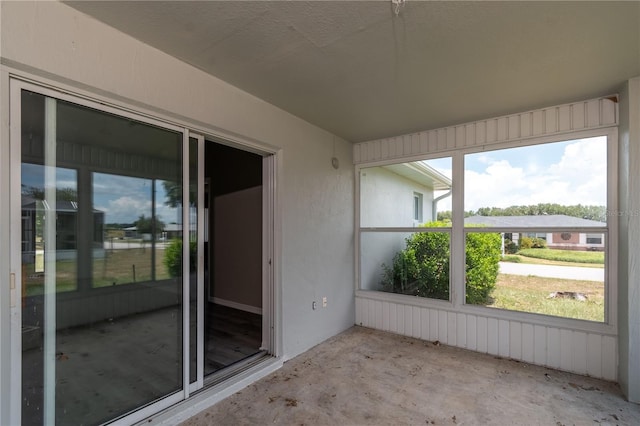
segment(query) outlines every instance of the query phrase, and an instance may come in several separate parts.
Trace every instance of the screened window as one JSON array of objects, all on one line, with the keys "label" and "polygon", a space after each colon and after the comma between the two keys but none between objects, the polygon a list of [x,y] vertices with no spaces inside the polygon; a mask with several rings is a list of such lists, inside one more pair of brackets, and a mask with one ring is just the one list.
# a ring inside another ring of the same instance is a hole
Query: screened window
[{"label": "screened window", "polygon": [[[605,320],[605,288],[607,221],[607,137],[592,138],[473,153],[464,156],[465,171],[464,200],[467,268],[465,282],[467,303],[503,309],[601,322]],[[593,244],[600,244],[599,251],[594,252]],[[477,247],[481,239],[483,249]]]},{"label": "screened window", "polygon": [[361,288],[366,289],[445,300],[450,300],[450,268],[451,158],[444,158],[360,169],[360,256],[360,270]]}]

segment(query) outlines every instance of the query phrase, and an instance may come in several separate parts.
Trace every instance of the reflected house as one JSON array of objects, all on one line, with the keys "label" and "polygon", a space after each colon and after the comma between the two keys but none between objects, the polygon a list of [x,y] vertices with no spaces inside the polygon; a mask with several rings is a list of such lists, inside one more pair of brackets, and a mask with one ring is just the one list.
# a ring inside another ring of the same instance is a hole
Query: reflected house
[{"label": "reflected house", "polygon": [[[45,201],[23,194],[21,211],[22,229],[22,252],[35,257],[37,252],[44,250],[43,220],[45,211],[49,209],[49,205]],[[56,259],[61,260],[71,260],[76,259],[77,239],[78,203],[76,201],[56,200],[56,207]],[[93,241],[94,257],[104,257],[103,247],[104,237],[104,211],[93,209],[92,213],[93,221]]]},{"label": "reflected house", "polygon": [[547,232],[505,233],[505,238],[518,244],[521,237],[538,238],[546,241],[547,248],[580,251],[604,251],[605,245],[603,233],[574,232],[568,230],[578,228],[600,228],[606,226],[606,223],[597,221],[564,215],[533,215],[531,216],[473,216],[465,218],[465,225],[480,225],[490,227],[537,228],[567,228],[565,232]]}]

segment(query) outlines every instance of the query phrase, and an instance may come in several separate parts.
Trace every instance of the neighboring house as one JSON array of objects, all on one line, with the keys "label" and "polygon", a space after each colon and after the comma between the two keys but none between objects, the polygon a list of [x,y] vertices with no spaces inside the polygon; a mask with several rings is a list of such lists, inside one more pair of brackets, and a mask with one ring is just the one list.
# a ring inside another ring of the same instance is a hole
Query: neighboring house
[{"label": "neighboring house", "polygon": [[411,162],[363,169],[360,173],[361,211],[360,226],[365,227],[411,227],[435,220],[437,216],[437,202],[451,195],[451,179],[441,173],[424,162]]},{"label": "neighboring house", "polygon": [[[43,249],[44,244],[43,223],[44,211],[48,209],[48,204],[29,196],[22,196],[22,252],[34,254]],[[56,248],[56,255],[58,259],[76,259],[76,241],[77,237],[78,203],[73,201],[59,200],[56,203],[56,216],[58,225],[55,244]],[[95,254],[102,254],[102,247],[104,239],[104,212],[93,209],[93,237],[92,241]]]},{"label": "neighboring house", "polygon": [[[361,196],[360,207],[360,224],[361,228],[400,227],[411,228],[437,219],[437,202],[451,195],[451,179],[424,162],[413,162],[361,169],[360,174],[360,192]],[[369,290],[380,290],[383,269],[390,266],[396,253],[404,248],[407,234],[391,232],[383,234],[366,234],[362,235],[361,283],[362,287]]]},{"label": "neighboring house", "polygon": [[534,215],[530,216],[473,216],[465,218],[465,225],[480,225],[489,227],[537,228],[566,228],[568,231],[554,232],[547,232],[540,230],[535,232],[505,233],[505,238],[519,245],[519,240],[522,236],[540,238],[545,240],[548,248],[571,250],[603,251],[605,246],[604,234],[597,232],[570,232],[571,228],[601,228],[607,225],[602,222],[562,215]]}]

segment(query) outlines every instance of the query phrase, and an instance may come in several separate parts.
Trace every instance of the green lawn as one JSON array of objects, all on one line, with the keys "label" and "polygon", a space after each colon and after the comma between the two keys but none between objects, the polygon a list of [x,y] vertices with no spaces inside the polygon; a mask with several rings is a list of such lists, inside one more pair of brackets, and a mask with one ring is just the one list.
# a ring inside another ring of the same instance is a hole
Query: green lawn
[{"label": "green lawn", "polygon": [[604,265],[604,252],[579,251],[551,249],[533,248],[535,249],[526,249],[520,250],[517,254],[523,257],[539,259],[560,262],[566,262],[584,264],[591,264]]},{"label": "green lawn", "polygon": [[[602,322],[604,321],[604,284],[599,282],[536,277],[499,274],[496,287],[491,294],[492,301],[485,306],[511,310]],[[558,291],[567,291],[584,293],[588,298],[587,302],[560,298],[549,298],[549,294]]]},{"label": "green lawn", "polygon": [[[151,281],[151,248],[133,248],[111,251],[105,250],[105,258],[96,258],[93,262],[92,283],[93,287],[101,287],[147,281]],[[77,289],[77,281],[76,272],[77,268],[75,260],[61,260],[56,263],[56,286],[58,292],[72,291]],[[26,265],[25,272],[26,295],[33,295],[42,294],[44,286],[44,274],[34,272],[34,264]],[[156,248],[156,280],[168,279],[169,275],[163,262],[164,256],[164,248]]]}]

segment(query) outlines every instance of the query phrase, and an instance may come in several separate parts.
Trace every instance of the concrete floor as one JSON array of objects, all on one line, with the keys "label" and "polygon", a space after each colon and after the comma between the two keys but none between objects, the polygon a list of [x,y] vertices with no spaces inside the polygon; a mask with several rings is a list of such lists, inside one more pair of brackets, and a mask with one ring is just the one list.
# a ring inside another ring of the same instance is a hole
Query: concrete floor
[{"label": "concrete floor", "polygon": [[485,425],[640,425],[640,406],[625,401],[617,384],[433,343],[359,327],[354,327],[289,361],[279,370],[184,422],[184,426],[205,425],[315,425],[324,424],[357,425],[384,424]]}]

